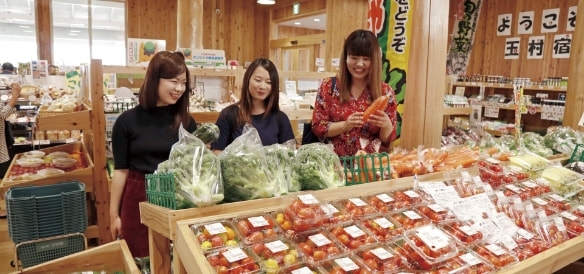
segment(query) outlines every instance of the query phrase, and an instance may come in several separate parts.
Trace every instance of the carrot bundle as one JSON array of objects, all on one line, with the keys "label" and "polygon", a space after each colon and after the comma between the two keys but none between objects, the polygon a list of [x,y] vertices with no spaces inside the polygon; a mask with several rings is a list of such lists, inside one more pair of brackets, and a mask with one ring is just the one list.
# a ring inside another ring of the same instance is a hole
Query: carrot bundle
[{"label": "carrot bundle", "polygon": [[377,98],[365,111],[363,115],[363,121],[366,123],[371,114],[375,113],[378,110],[383,110],[387,104],[389,100],[389,96],[385,95]]}]

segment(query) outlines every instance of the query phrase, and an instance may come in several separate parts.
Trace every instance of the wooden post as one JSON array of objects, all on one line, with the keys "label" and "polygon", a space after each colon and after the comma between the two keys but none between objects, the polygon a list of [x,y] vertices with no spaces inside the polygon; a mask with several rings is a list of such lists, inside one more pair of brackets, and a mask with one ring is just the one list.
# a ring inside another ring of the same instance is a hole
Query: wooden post
[{"label": "wooden post", "polygon": [[[576,30],[580,31],[574,31],[571,47],[570,58],[570,64],[568,78],[569,79],[566,96],[566,103],[563,120],[563,125],[578,130],[582,130],[583,128],[577,125],[584,111],[584,69],[580,67],[584,62],[584,20],[576,20]],[[584,10],[584,0],[579,0],[578,5],[578,10]]]},{"label": "wooden post", "polygon": [[410,150],[422,144],[426,147],[440,147],[441,131],[443,120],[443,104],[445,73],[448,22],[443,18],[448,18],[449,0],[432,0],[430,1],[415,1],[413,22],[411,55],[409,61],[409,70],[407,74],[407,86],[404,107],[400,146]]},{"label": "wooden post", "polygon": [[177,48],[203,49],[203,0],[178,0],[177,7]]},{"label": "wooden post", "polygon": [[40,60],[47,60],[48,64],[53,64],[53,42],[51,12],[51,1],[39,0],[35,1],[36,32],[37,54],[37,58]]}]

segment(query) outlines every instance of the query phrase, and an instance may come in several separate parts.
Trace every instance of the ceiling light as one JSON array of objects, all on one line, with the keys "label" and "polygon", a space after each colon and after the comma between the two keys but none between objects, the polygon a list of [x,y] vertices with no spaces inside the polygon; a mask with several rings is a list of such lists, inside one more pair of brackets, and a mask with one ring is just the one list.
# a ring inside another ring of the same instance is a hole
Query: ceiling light
[{"label": "ceiling light", "polygon": [[314,18],[315,23],[316,22],[320,22],[320,19],[318,18]]},{"label": "ceiling light", "polygon": [[301,22],[294,22],[295,25],[301,25]]},{"label": "ceiling light", "polygon": [[266,5],[271,5],[275,4],[275,0],[257,0],[258,5],[259,4]]}]

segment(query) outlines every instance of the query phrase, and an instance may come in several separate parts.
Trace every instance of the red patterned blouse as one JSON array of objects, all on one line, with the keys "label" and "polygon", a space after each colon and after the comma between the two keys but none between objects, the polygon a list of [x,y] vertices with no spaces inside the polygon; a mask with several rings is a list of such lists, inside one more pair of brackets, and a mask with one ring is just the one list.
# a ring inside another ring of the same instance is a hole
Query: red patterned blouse
[{"label": "red patterned blouse", "polygon": [[[315,103],[315,107],[312,118],[312,129],[314,133],[322,142],[325,138],[331,123],[347,120],[348,116],[355,112],[363,112],[373,102],[369,89],[365,89],[358,98],[351,97],[349,101],[346,101],[341,104],[338,90],[336,86],[334,90],[331,89],[332,83],[332,78],[326,78],[321,82]],[[339,156],[351,156],[361,149],[369,153],[374,153],[375,151],[373,140],[377,139],[381,129],[366,122],[362,127],[353,129],[336,136],[326,138],[325,142],[332,143],[335,151]],[[395,140],[396,136],[396,125],[397,119],[395,94],[392,88],[383,82],[383,94],[390,94],[390,99],[384,111],[387,113],[393,125],[393,130],[390,136],[391,141]],[[360,138],[367,140],[361,144]]]}]

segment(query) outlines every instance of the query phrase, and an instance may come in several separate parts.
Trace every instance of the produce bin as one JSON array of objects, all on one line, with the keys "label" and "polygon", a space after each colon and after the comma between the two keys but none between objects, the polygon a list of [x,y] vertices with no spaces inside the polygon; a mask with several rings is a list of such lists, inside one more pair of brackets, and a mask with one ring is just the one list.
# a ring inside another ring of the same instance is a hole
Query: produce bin
[{"label": "produce bin", "polygon": [[176,198],[175,183],[175,179],[173,174],[161,173],[163,174],[147,174],[145,182],[146,186],[146,191],[147,201],[153,204],[161,206],[166,208],[173,209],[177,209]]},{"label": "produce bin", "polygon": [[84,233],[88,224],[85,185],[78,181],[70,181],[44,186],[14,187],[9,189],[6,195],[6,200],[8,224],[9,235],[13,242],[17,244],[21,242],[35,240],[48,237],[76,233]]},{"label": "produce bin", "polygon": [[15,261],[19,267],[26,268],[40,264],[45,262],[63,257],[71,254],[85,250],[87,246],[87,241],[83,233],[75,233],[71,234],[58,236],[23,242],[16,245],[15,252],[16,257]]}]

